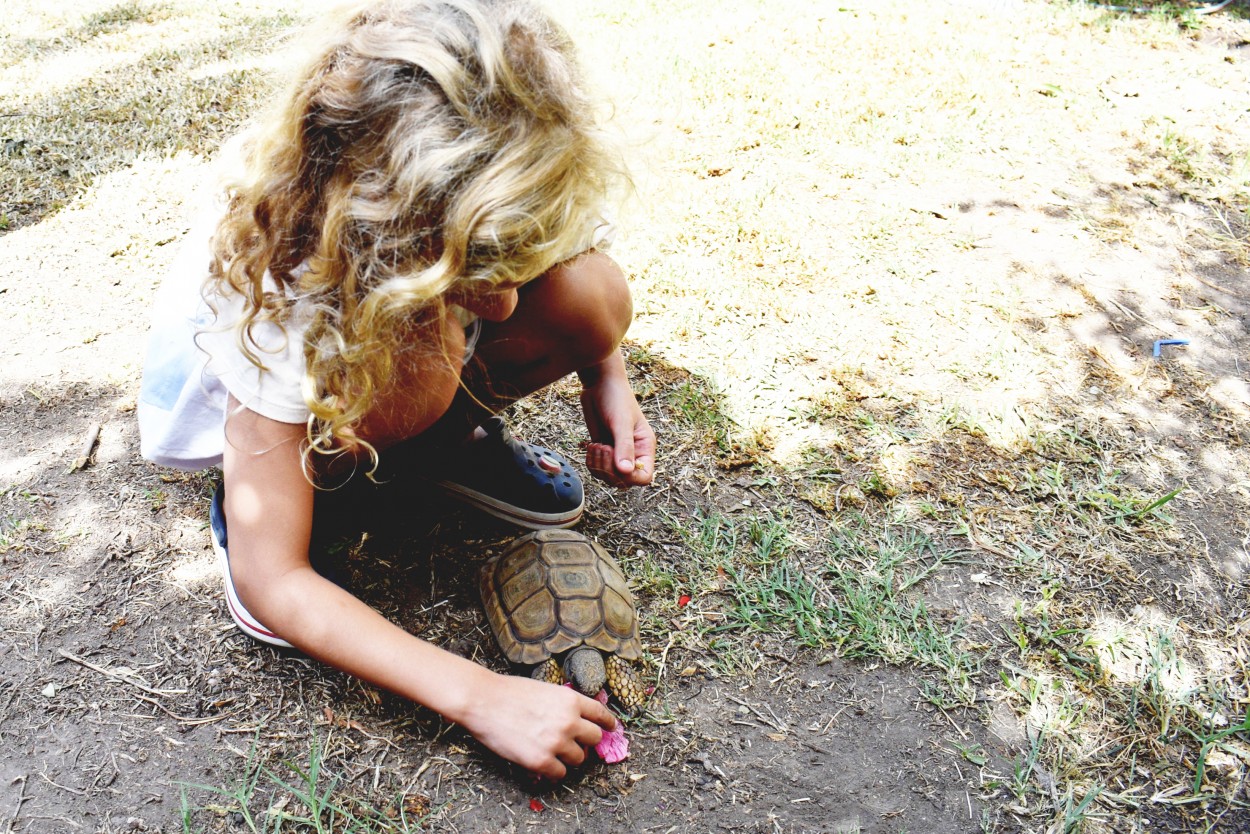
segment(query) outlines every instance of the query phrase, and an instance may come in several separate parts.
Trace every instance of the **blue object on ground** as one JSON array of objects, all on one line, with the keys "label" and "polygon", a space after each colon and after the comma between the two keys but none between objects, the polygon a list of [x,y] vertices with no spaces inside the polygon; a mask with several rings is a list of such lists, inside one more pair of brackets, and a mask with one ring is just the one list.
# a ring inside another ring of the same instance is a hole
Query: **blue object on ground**
[{"label": "blue object on ground", "polygon": [[1163,346],[1180,345],[1190,345],[1189,339],[1164,339],[1162,340],[1155,340],[1153,348],[1153,357],[1158,358],[1161,354],[1161,349]]}]

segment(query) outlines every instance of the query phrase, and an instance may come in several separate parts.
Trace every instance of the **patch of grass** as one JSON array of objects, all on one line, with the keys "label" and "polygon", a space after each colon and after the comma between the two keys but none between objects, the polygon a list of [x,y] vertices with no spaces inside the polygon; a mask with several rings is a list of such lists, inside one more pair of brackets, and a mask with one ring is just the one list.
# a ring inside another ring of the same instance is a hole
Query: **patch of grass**
[{"label": "patch of grass", "polygon": [[1026,469],[1018,488],[1036,501],[1050,503],[1055,514],[1085,525],[1106,524],[1121,528],[1133,525],[1154,523],[1171,524],[1173,519],[1164,509],[1183,489],[1179,487],[1160,495],[1147,495],[1123,483],[1121,472],[1108,471],[1101,465],[1079,468],[1066,465],[1064,461],[1051,461]]},{"label": "patch of grass", "polygon": [[[64,206],[88,187],[95,177],[122,166],[145,154],[171,154],[182,150],[208,156],[254,112],[269,80],[246,64],[247,56],[273,48],[273,41],[291,20],[286,14],[234,22],[233,27],[217,39],[174,50],[158,46],[145,52],[138,62],[92,74],[67,87],[12,99],[0,95],[0,106],[9,111],[0,126],[5,164],[0,167],[0,212],[6,219],[5,232],[31,223]],[[127,3],[107,13],[98,25],[114,25],[145,7]],[[217,65],[225,56],[242,65],[239,70]],[[199,76],[195,70],[208,65],[214,71]]]},{"label": "patch of grass", "polygon": [[[1017,639],[1024,670],[1005,663],[1002,682],[1032,731],[1032,746],[1004,784],[1019,803],[1040,786],[1031,785],[1027,773],[1043,761],[1050,779],[1037,810],[1051,806],[1067,832],[1093,816],[1093,797],[1101,796],[1100,805],[1135,807],[1136,799],[1107,791],[1105,787],[1127,772],[1145,771],[1153,775],[1155,802],[1176,805],[1203,803],[1214,812],[1236,800],[1229,788],[1236,781],[1236,759],[1250,751],[1250,718],[1238,701],[1244,696],[1245,682],[1233,670],[1206,668],[1186,651],[1176,622],[1145,619],[1115,620],[1104,615],[1097,624],[1083,624],[1071,619],[1052,624],[1051,603],[1040,603],[1028,614],[1017,612]],[[1066,785],[1061,795],[1050,791],[1054,784]],[[1219,768],[1207,767],[1212,754],[1217,756]]]},{"label": "patch of grass", "polygon": [[688,431],[694,431],[717,450],[720,465],[727,469],[735,469],[754,464],[771,444],[765,430],[745,431],[728,413],[725,396],[710,382],[696,375],[690,375],[670,389],[667,395],[667,403],[676,422]]},{"label": "patch of grass", "polygon": [[5,553],[18,547],[24,531],[30,522],[25,519],[10,515],[0,518],[0,554]]},{"label": "patch of grass", "polygon": [[[230,818],[232,830],[245,830],[253,834],[291,832],[351,832],[355,834],[405,834],[427,830],[438,809],[432,809],[428,798],[421,794],[411,793],[386,798],[377,804],[352,794],[346,781],[328,768],[320,743],[313,742],[305,765],[283,760],[275,770],[257,762],[254,745],[243,773],[235,783],[227,787],[182,783],[180,794],[180,817],[184,834],[197,834],[205,829],[196,822],[206,814]],[[203,792],[214,798],[202,805],[191,801],[188,790]]]},{"label": "patch of grass", "polygon": [[732,422],[724,413],[723,397],[719,395],[705,382],[689,380],[680,384],[670,392],[668,403],[674,414],[679,417],[686,426],[704,432],[721,452],[730,451]]},{"label": "patch of grass", "polygon": [[888,527],[876,531],[863,524],[851,530],[837,530],[813,549],[801,545],[791,537],[784,522],[773,515],[734,521],[719,515],[702,518],[696,531],[678,527],[701,567],[701,576],[691,583],[715,595],[723,620],[707,629],[710,635],[732,632],[780,635],[804,647],[832,650],[842,657],[917,664],[929,677],[924,689],[927,698],[943,705],[971,703],[974,696],[972,681],[980,663],[961,643],[962,623],[941,624],[933,617],[918,590],[925,581],[957,558],[916,529]]},{"label": "patch of grass", "polygon": [[127,26],[141,22],[151,22],[159,17],[167,17],[170,11],[167,7],[140,2],[136,0],[127,0],[115,6],[92,14],[84,18],[82,24],[75,32],[78,37],[88,39],[101,34],[119,31]]},{"label": "patch of grass", "polygon": [[1136,149],[1139,156],[1138,165],[1151,176],[1159,187],[1177,192],[1183,197],[1212,208],[1215,219],[1224,221],[1212,228],[1201,230],[1207,233],[1219,233],[1221,225],[1235,241],[1243,236],[1234,233],[1226,218],[1230,216],[1242,219],[1250,209],[1250,146],[1231,144],[1225,135],[1213,133],[1207,126],[1178,122],[1173,119],[1152,117],[1147,119]]}]

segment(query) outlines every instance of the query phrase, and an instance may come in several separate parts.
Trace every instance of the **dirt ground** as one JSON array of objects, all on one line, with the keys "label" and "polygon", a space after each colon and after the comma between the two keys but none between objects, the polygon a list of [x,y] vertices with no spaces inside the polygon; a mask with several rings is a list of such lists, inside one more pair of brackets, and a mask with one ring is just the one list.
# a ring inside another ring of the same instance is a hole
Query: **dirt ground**
[{"label": "dirt ground", "polygon": [[[151,299],[182,238],[216,144],[240,124],[261,94],[272,42],[305,12],[287,3],[80,3],[4,21],[6,82],[0,82],[0,303],[0,832],[340,830],[738,832],[1249,831],[1247,698],[1250,472],[1250,280],[1246,272],[1250,24],[1236,9],[1182,27],[1174,17],[1108,17],[1063,3],[863,3],[761,23],[762,6],[644,8],[654,31],[603,3],[569,26],[603,63],[651,92],[616,97],[639,139],[638,198],[615,251],[635,285],[638,318],[626,348],[639,395],[661,441],[656,487],[623,495],[590,484],[582,529],[619,557],[639,596],[653,697],[623,765],[591,765],[558,786],[537,785],[428,712],[293,653],[253,643],[230,624],[209,539],[206,506],[218,473],[178,474],[141,460],[134,417]],[[341,566],[347,586],[404,626],[445,647],[502,670],[475,592],[476,567],[519,532],[440,498],[417,483],[353,484],[320,500],[317,551]],[[571,383],[512,409],[514,431],[577,456],[582,430]],[[914,48],[925,69],[875,79],[882,63]],[[878,622],[853,620],[849,596],[875,587]],[[644,34],[672,66],[628,50]],[[858,85],[899,88],[889,102],[859,97]]]}]

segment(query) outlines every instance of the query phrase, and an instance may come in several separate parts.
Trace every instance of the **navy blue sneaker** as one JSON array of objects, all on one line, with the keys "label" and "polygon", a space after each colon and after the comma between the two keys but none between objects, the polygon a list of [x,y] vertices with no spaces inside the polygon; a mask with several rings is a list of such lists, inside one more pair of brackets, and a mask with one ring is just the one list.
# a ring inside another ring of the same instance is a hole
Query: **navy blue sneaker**
[{"label": "navy blue sneaker", "polygon": [[263,626],[255,617],[250,614],[239,599],[232,580],[228,552],[227,526],[224,511],[224,485],[218,485],[210,505],[210,523],[213,547],[220,561],[223,573],[225,592],[229,613],[240,630],[257,640],[276,646],[290,648],[291,644]]},{"label": "navy blue sneaker", "polygon": [[566,528],[578,523],[584,508],[583,483],[567,458],[554,451],[514,439],[501,417],[492,417],[482,426],[487,436],[453,451],[434,471],[430,477],[446,494],[497,517],[529,529]]}]

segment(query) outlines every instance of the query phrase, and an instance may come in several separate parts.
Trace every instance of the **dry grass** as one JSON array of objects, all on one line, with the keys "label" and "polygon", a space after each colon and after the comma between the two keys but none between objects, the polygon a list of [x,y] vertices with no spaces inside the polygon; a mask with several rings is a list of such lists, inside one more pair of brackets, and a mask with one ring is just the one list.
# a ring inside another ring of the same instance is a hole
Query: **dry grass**
[{"label": "dry grass", "polygon": [[[1245,375],[1250,164],[1244,22],[1228,16],[1190,29],[1167,15],[1120,17],[1080,4],[1034,2],[783,4],[613,4],[553,2],[584,48],[635,159],[638,191],[624,211],[616,257],[632,271],[638,315],[631,337],[637,385],[664,438],[662,505],[682,547],[647,543],[622,557],[638,586],[662,685],[689,669],[713,676],[750,677],[796,641],[830,653],[908,664],[923,696],[965,727],[992,726],[1010,756],[963,750],[979,774],[989,830],[1142,831],[1147,817],[1176,831],[1229,830],[1247,815],[1247,515],[1250,510],[1250,394]],[[219,140],[245,119],[264,90],[273,41],[308,8],[296,3],[81,3],[68,7],[20,1],[0,23],[0,222],[12,247],[54,247],[55,221],[88,226],[146,179],[187,192]],[[67,534],[25,511],[20,492],[8,490],[0,554],[64,547]],[[140,267],[180,226],[162,214],[150,233],[114,229],[115,258]],[[475,619],[421,614],[408,624],[445,644],[472,637]],[[630,506],[597,491],[602,536],[632,543]],[[48,617],[67,593],[49,576],[17,613]],[[694,519],[685,498],[724,494],[730,481],[747,502]],[[570,389],[518,411],[533,424],[573,413]],[[853,623],[855,593],[879,609],[876,632]],[[23,322],[47,315],[35,294],[12,303]],[[1184,336],[1193,343],[1150,359],[1154,340]],[[39,391],[44,378],[15,367],[10,382]],[[17,479],[39,454],[4,462],[3,477]],[[110,383],[133,389],[138,369],[129,364]],[[79,345],[108,335],[92,330],[64,337]],[[703,598],[685,610],[674,599],[682,589]],[[200,589],[193,559],[178,582]],[[699,462],[708,449],[722,466],[709,474]],[[187,500],[203,483],[169,486]],[[141,307],[151,286],[125,289]],[[395,586],[420,568],[398,564]]]},{"label": "dry grass", "polygon": [[[999,14],[945,3],[792,8],[761,23],[757,5],[733,2],[708,20],[696,3],[667,10],[664,29],[581,15],[593,55],[606,55],[622,82],[618,119],[649,153],[620,257],[634,268],[641,308],[633,334],[667,359],[713,378],[724,397],[727,424],[743,440],[763,438],[801,496],[840,525],[850,512],[900,516],[932,531],[963,536],[999,584],[982,646],[1000,644],[1004,617],[1021,640],[1000,686],[988,684],[982,696],[1011,703],[1040,747],[1047,778],[1024,777],[1012,808],[1033,819],[1100,828],[1099,815],[1172,802],[1211,824],[1244,801],[1245,735],[1228,734],[1221,769],[1198,772],[1199,743],[1245,714],[1245,621],[1236,604],[1249,568],[1239,518],[1246,508],[1247,394],[1241,365],[1246,339],[1226,309],[1247,300],[1244,281],[1214,280],[1203,270],[1245,263],[1250,145],[1245,138],[1247,80],[1238,56],[1199,46],[1192,30],[1165,16],[1126,18],[1064,4],[1002,4]],[[1153,364],[1150,342],[1179,334],[1204,337],[1200,353]],[[1107,628],[1135,659],[1124,673],[1112,672]],[[1203,520],[1213,490],[1232,516]],[[1086,659],[1064,665],[1064,651]]]},{"label": "dry grass", "polygon": [[56,6],[22,2],[8,6],[0,30],[0,62],[4,167],[0,171],[0,229],[23,226],[63,207],[97,176],[123,167],[139,156],[159,157],[182,151],[207,156],[253,112],[263,91],[273,46],[295,20],[288,5],[259,3],[237,4],[233,8],[191,3],[150,3],[134,1],[113,5],[97,3]]}]

